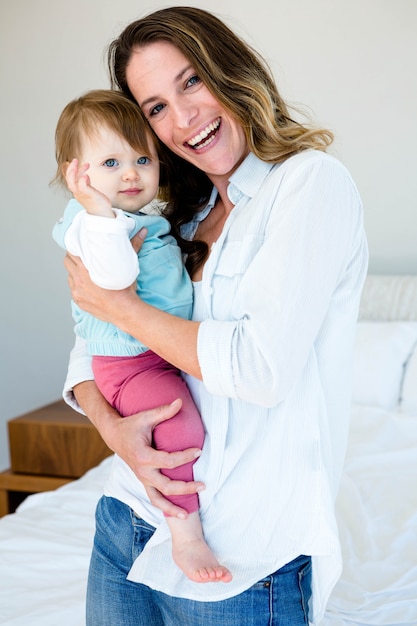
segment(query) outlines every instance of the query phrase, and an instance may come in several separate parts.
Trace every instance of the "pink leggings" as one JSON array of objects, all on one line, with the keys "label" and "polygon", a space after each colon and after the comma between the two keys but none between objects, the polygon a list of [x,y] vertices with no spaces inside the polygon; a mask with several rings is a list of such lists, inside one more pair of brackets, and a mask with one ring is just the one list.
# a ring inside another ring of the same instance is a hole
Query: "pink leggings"
[{"label": "pink leggings", "polygon": [[[170,452],[184,450],[192,447],[201,448],[204,440],[204,430],[200,415],[193,401],[187,386],[178,369],[171,365],[151,351],[133,357],[119,357],[93,356],[93,371],[97,385],[108,402],[124,417],[129,416],[140,411],[151,409],[162,405],[169,404],[177,398],[182,398],[182,408],[174,417],[157,425],[153,434],[153,443],[157,449]],[[163,474],[174,480],[193,481],[193,462],[171,469],[161,469]],[[198,510],[198,494],[168,496],[171,502],[183,508],[189,513]]]}]

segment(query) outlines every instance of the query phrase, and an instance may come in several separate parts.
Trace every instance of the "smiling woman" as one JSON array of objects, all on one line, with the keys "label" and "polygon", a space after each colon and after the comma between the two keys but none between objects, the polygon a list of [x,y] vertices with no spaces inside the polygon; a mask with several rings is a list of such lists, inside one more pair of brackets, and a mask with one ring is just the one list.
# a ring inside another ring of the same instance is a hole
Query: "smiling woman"
[{"label": "smiling woman", "polygon": [[[128,289],[109,294],[92,283],[79,258],[66,257],[73,299],[88,312],[117,326],[182,371],[202,415],[206,436],[202,453],[194,469],[196,482],[169,481],[162,471],[191,461],[195,449],[168,455],[152,448],[152,429],[176,411],[171,404],[121,420],[97,391],[83,341],[76,342],[65,391],[69,402],[80,404],[116,455],[113,471],[97,510],[97,530],[88,586],[88,625],[105,625],[110,614],[112,625],[239,626],[244,623],[300,626],[320,622],[332,587],[340,574],[341,560],[334,505],[346,446],[353,344],[360,295],[367,269],[368,254],[360,196],[346,168],[325,152],[332,139],[330,132],[293,122],[263,59],[212,14],[187,6],[159,10],[129,25],[109,47],[109,62],[114,86],[136,101],[161,144],[160,157],[166,171],[166,216],[183,251],[193,283],[192,321],[156,308]],[[170,539],[164,515],[181,517],[185,509],[166,498],[174,493],[184,496],[198,491],[204,534],[208,544],[233,577],[226,584],[198,584],[180,573],[170,556]]]},{"label": "smiling woman", "polygon": [[223,193],[229,177],[248,153],[248,144],[241,124],[212,94],[202,80],[196,74],[196,68],[190,65],[186,57],[172,43],[158,41],[141,48],[136,48],[126,68],[126,79],[132,93],[159,139],[174,153],[204,171],[219,191]]}]

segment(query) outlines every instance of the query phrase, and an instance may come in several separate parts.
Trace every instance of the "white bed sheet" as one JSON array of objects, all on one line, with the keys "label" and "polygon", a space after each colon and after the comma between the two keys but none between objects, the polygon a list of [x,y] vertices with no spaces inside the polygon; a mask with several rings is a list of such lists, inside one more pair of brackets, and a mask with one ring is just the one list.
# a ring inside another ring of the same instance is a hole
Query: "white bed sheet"
[{"label": "white bed sheet", "polygon": [[[344,558],[343,574],[331,597],[322,626],[417,626],[417,417],[374,408],[357,406],[353,408],[349,449],[337,507]],[[0,519],[0,624],[10,626],[84,626],[85,587],[94,528],[94,511],[112,460],[107,459],[82,478],[54,492],[32,495],[21,505],[16,514]]]},{"label": "white bed sheet", "polygon": [[85,626],[85,594],[88,568],[94,533],[94,516],[96,504],[103,491],[103,486],[110,467],[111,456],[79,479],[55,491],[31,495],[23,502],[15,514],[0,519],[0,624],[10,626]]},{"label": "white bed sheet", "polygon": [[342,575],[331,597],[324,622],[325,626],[417,626],[417,417],[370,407],[354,406],[352,413],[350,440],[346,462],[337,504],[337,510],[344,562]]}]

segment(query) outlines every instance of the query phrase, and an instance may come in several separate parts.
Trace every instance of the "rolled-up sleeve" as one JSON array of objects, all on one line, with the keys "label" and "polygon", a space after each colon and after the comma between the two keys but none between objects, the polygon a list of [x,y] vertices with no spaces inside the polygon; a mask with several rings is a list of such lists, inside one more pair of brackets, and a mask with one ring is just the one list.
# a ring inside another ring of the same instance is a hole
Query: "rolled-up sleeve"
[{"label": "rolled-up sleeve", "polygon": [[[236,215],[226,235],[207,263],[211,309],[214,318],[201,322],[198,339],[198,355],[204,383],[211,393],[244,400],[262,406],[274,406],[288,396],[309,358],[314,358],[314,344],[320,332],[331,320],[340,299],[349,299],[349,274],[363,276],[367,266],[367,249],[362,220],[362,207],[359,195],[346,169],[334,158],[311,152],[289,159],[284,166],[272,172],[255,198],[235,207]],[[236,257],[233,271],[223,271],[222,254],[229,255],[228,247]],[[268,220],[261,218],[268,210]]]},{"label": "rolled-up sleeve", "polygon": [[92,360],[87,351],[86,341],[83,339],[77,336],[74,346],[70,354],[67,376],[64,384],[63,395],[64,401],[77,411],[81,413],[85,413],[78,404],[75,397],[73,390],[76,385],[89,380],[94,380],[91,362]]}]

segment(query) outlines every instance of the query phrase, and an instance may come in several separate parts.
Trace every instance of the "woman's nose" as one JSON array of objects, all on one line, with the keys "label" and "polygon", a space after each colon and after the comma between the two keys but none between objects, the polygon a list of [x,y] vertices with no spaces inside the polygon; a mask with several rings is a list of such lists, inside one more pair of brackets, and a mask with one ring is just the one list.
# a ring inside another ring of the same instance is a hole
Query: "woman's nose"
[{"label": "woman's nose", "polygon": [[174,107],[173,106],[174,121],[175,125],[179,128],[188,128],[192,123],[197,114],[197,108],[194,104],[185,102],[183,100]]}]

